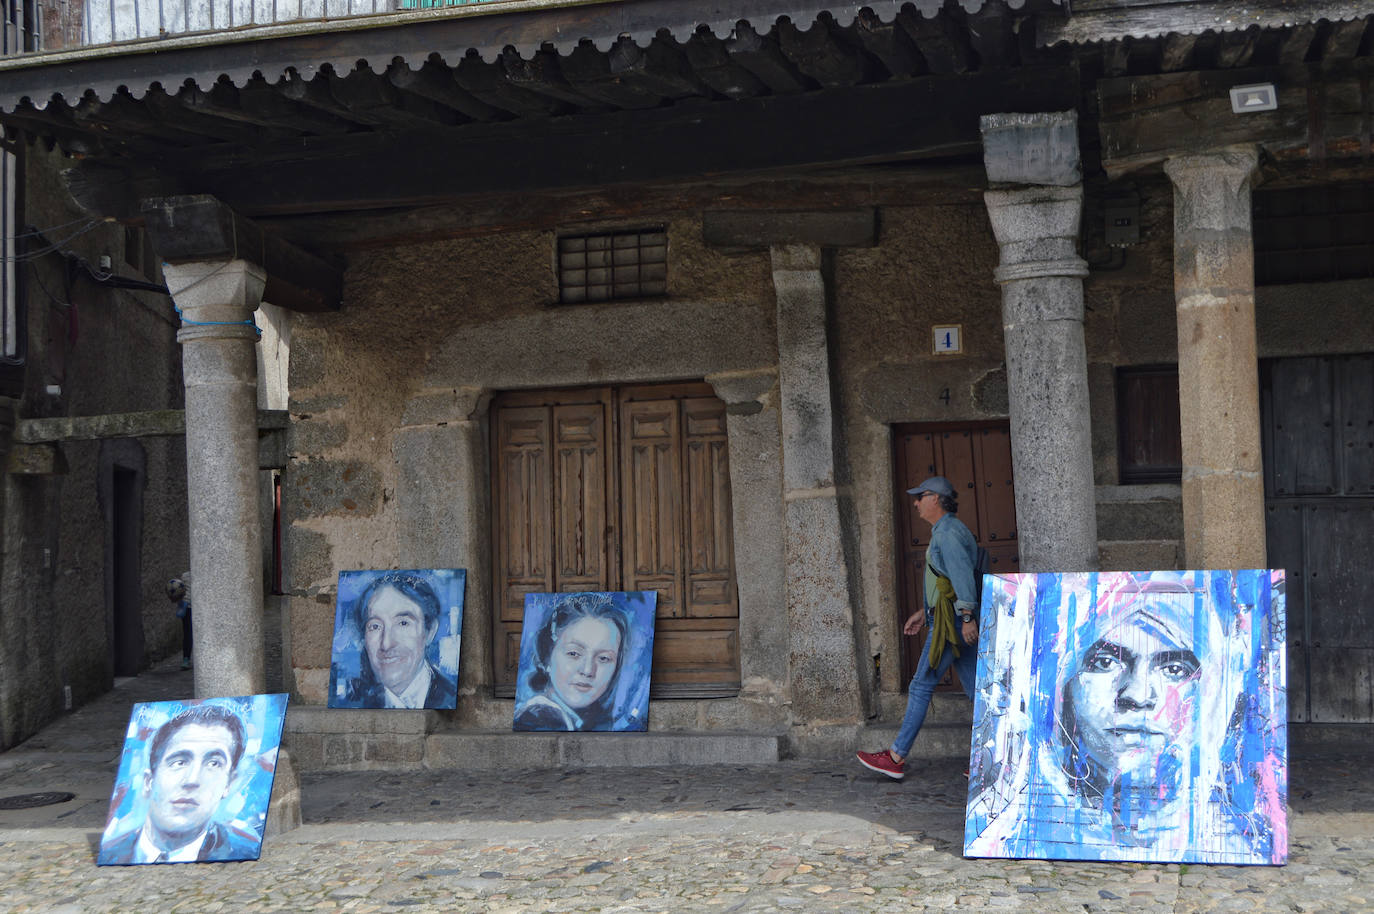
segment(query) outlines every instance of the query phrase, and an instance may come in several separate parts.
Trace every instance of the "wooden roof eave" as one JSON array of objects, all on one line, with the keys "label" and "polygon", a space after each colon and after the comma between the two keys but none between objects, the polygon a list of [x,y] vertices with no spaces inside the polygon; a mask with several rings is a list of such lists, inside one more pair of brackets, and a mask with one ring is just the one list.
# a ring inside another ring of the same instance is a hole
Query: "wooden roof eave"
[{"label": "wooden roof eave", "polygon": [[[56,94],[71,102],[90,96],[104,103],[122,88],[139,100],[154,83],[173,93],[189,81],[206,91],[223,77],[241,89],[257,73],[273,84],[290,72],[309,80],[326,65],[343,76],[362,62],[382,73],[399,58],[416,71],[433,56],[454,67],[473,50],[489,63],[510,46],[527,59],[549,44],[566,56],[587,40],[604,54],[624,35],[644,47],[663,29],[684,43],[703,25],[717,36],[728,35],[741,19],[770,28],[782,17],[809,24],[826,11],[841,25],[851,24],[864,7],[890,22],[904,6],[913,5],[926,19],[937,16],[945,0],[843,0],[743,0],[731,5],[675,0],[510,0],[498,3],[283,24],[145,40],[0,59],[0,112],[10,112],[26,100],[41,111]],[[983,8],[987,0],[957,0],[970,14]],[[1028,0],[1007,0],[1007,6],[1019,10]],[[1047,5],[1061,5],[1065,0],[1042,0]]]}]

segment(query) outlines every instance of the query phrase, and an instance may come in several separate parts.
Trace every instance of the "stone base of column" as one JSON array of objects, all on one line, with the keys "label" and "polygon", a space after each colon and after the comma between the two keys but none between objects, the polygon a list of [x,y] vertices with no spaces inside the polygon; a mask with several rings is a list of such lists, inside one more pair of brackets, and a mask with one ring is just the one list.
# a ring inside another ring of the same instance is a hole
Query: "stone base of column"
[{"label": "stone base of column", "polygon": [[283,746],[279,749],[273,786],[264,831],[264,839],[288,832],[302,826],[301,800],[301,784],[299,775],[287,749]]}]

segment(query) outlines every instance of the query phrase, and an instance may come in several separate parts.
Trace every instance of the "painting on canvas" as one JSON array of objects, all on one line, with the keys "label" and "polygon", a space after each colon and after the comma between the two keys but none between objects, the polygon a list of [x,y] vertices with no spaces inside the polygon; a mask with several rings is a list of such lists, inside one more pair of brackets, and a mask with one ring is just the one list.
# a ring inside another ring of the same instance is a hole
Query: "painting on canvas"
[{"label": "painting on canvas", "polygon": [[967,856],[1279,865],[1287,859],[1286,800],[1285,584],[1282,570],[1008,574],[985,577],[965,845]]},{"label": "painting on canvas", "polygon": [[342,571],[339,576],[328,704],[330,708],[360,708],[453,709],[456,705],[466,571],[458,569]]},{"label": "painting on canvas", "polygon": [[543,594],[526,594],[514,722],[514,730],[583,731],[642,731],[646,729],[657,595],[656,591]]}]

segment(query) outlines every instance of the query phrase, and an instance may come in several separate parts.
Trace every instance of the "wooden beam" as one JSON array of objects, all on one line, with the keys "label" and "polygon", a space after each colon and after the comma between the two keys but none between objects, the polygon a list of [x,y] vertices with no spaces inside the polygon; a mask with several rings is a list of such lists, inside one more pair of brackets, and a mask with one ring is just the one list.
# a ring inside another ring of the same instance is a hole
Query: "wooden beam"
[{"label": "wooden beam", "polygon": [[[442,132],[379,136],[368,132],[341,138],[306,138],[280,147],[171,160],[178,171],[195,175],[196,190],[209,192],[249,216],[432,205],[482,192],[549,190],[724,175],[982,154],[978,115],[997,112],[1063,110],[1079,103],[1078,72],[1071,68],[1029,68],[963,77],[933,77],[787,96],[771,96],[714,104],[498,124],[472,124]],[[108,216],[137,219],[136,200],[114,175],[102,175],[104,185],[85,184]],[[122,179],[146,192],[155,175],[133,168]],[[390,167],[398,149],[405,150],[405,168]]]},{"label": "wooden beam", "polygon": [[560,60],[561,71],[565,79],[581,93],[595,100],[617,108],[632,109],[643,109],[657,107],[663,102],[663,96],[640,86],[628,84],[613,72],[608,57],[599,53],[591,42],[587,41],[579,44],[572,54]]},{"label": "wooden beam", "polygon": [[378,74],[366,68],[357,68],[345,76],[330,73],[326,76],[330,94],[350,112],[376,123],[404,129],[423,129],[439,126],[450,126],[468,120],[459,116],[454,110],[423,96],[397,87],[384,74]]},{"label": "wooden beam", "polygon": [[[1194,72],[1104,80],[1098,82],[1103,169],[1112,177],[1157,164],[1173,156],[1236,144],[1260,144],[1274,157],[1289,159],[1325,155],[1334,158],[1360,155],[1368,143],[1370,79],[1374,74],[1374,59],[1360,58],[1319,67],[1311,65]],[[1273,111],[1236,115],[1230,109],[1229,88],[1252,83],[1273,83],[1278,89],[1278,108]]]},{"label": "wooden beam", "polygon": [[988,0],[980,10],[968,16],[967,27],[970,45],[977,56],[980,69],[995,69],[1011,67],[1020,63],[1018,44],[1014,28],[1015,21],[1011,12],[1001,0]]},{"label": "wooden beam", "polygon": [[459,86],[482,102],[494,108],[517,116],[539,118],[567,112],[571,109],[568,104],[550,95],[531,92],[509,79],[501,63],[488,64],[475,54],[465,56],[453,72],[453,77]]},{"label": "wooden beam", "polygon": [[288,239],[330,250],[351,251],[455,238],[482,237],[508,232],[546,231],[580,223],[638,219],[661,219],[664,213],[712,210],[845,210],[872,206],[977,205],[987,184],[982,163],[942,164],[914,163],[910,165],[859,166],[804,173],[789,172],[779,176],[729,175],[697,176],[668,183],[611,185],[597,188],[532,192],[471,194],[457,202],[412,209],[374,210],[363,213],[343,212],[259,219],[261,223]]},{"label": "wooden beam", "polygon": [[684,46],[684,52],[699,79],[719,94],[731,99],[749,98],[765,93],[769,90],[759,78],[732,59],[725,42],[710,34],[709,30],[701,29]]},{"label": "wooden beam", "polygon": [[386,74],[389,81],[398,88],[430,100],[458,112],[467,119],[485,122],[495,120],[505,116],[505,112],[488,105],[460,87],[455,80],[453,74],[446,65],[432,58],[415,70],[402,61],[393,61]]},{"label": "wooden beam", "polygon": [[1323,60],[1342,60],[1355,57],[1361,46],[1370,21],[1362,18],[1349,21],[1331,23],[1331,29],[1326,38],[1323,54]]},{"label": "wooden beam", "polygon": [[273,87],[285,98],[301,106],[321,112],[346,123],[371,127],[378,127],[385,123],[382,119],[371,114],[353,109],[336,97],[331,90],[329,77],[323,72],[308,81],[293,71]]},{"label": "wooden beam", "polygon": [[836,88],[856,85],[870,81],[875,75],[875,67],[866,53],[850,42],[828,14],[823,14],[808,29],[802,30],[787,20],[780,21],[775,28],[781,50],[797,68],[823,87]]},{"label": "wooden beam", "polygon": [[[15,426],[14,441],[30,444],[137,437],[170,437],[183,435],[185,431],[185,418],[183,410],[155,410],[149,411],[88,416],[19,419]],[[257,413],[259,433],[288,428],[291,419],[287,410],[272,410],[259,409]]]},{"label": "wooden beam", "polygon": [[1164,38],[1161,52],[1160,69],[1164,72],[1173,72],[1191,68],[1196,42],[1195,36],[1190,35],[1170,34]]},{"label": "wooden beam", "polygon": [[860,10],[852,27],[853,34],[866,51],[881,62],[892,77],[905,77],[925,73],[925,64],[906,30],[897,25],[895,19],[886,23],[875,13],[866,7]]},{"label": "wooden beam", "polygon": [[240,89],[222,81],[217,83],[211,93],[212,98],[226,106],[238,104],[246,115],[262,123],[283,128],[290,128],[321,136],[333,136],[347,133],[357,127],[352,121],[337,117],[330,113],[290,100],[259,76],[255,76]]},{"label": "wooden beam", "polygon": [[1255,51],[1260,30],[1256,28],[1249,28],[1242,31],[1228,31],[1220,33],[1216,65],[1218,69],[1244,68],[1249,66]]},{"label": "wooden beam", "polygon": [[569,84],[562,74],[558,53],[544,48],[526,59],[511,47],[503,51],[499,59],[501,77],[513,86],[538,95],[546,96],[564,103],[568,110],[595,111],[611,110],[606,103],[583,94]]},{"label": "wooden beam", "polygon": [[937,74],[966,73],[976,66],[975,56],[963,29],[947,15],[941,14],[932,19],[927,19],[918,12],[905,9],[896,16],[897,23],[910,35],[925,61],[930,72]]},{"label": "wooden beam", "polygon": [[784,54],[773,37],[759,34],[747,21],[741,21],[725,44],[727,51],[735,62],[756,76],[772,93],[780,95],[800,93],[812,87],[811,83]]},{"label": "wooden beam", "polygon": [[623,37],[613,46],[609,55],[610,72],[628,84],[663,98],[680,99],[691,97],[711,97],[711,91],[696,75],[682,49],[670,39],[655,37],[646,48],[640,48],[631,38]]},{"label": "wooden beam", "polygon": [[241,258],[257,263],[267,273],[263,299],[284,308],[308,312],[337,310],[341,304],[342,270],[336,265],[265,230],[208,194],[145,199],[142,208],[146,227],[159,256],[166,262],[175,263]]}]

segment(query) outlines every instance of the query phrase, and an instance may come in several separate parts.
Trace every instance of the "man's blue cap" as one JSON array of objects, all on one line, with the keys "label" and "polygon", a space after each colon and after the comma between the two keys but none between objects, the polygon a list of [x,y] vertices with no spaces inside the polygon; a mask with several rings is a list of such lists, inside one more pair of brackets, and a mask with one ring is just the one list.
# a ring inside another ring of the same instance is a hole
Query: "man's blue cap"
[{"label": "man's blue cap", "polygon": [[935,476],[927,479],[916,487],[907,490],[907,494],[913,496],[919,496],[927,492],[932,492],[942,496],[951,497],[956,497],[955,489],[947,478],[940,476]]}]

